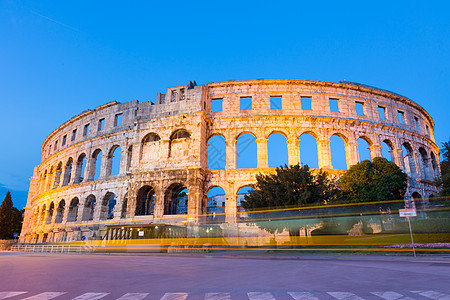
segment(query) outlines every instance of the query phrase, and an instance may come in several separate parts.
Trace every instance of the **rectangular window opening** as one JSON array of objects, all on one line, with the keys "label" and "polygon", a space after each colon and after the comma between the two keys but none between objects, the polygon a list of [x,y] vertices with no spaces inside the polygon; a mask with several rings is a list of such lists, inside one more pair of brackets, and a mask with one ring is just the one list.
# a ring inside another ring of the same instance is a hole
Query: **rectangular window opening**
[{"label": "rectangular window opening", "polygon": [[418,117],[414,117],[414,122],[416,130],[417,128],[418,130],[420,126]]},{"label": "rectangular window opening", "polygon": [[212,113],[218,112],[222,112],[223,110],[223,98],[219,98],[217,99],[212,99],[212,103],[211,110]]},{"label": "rectangular window opening", "polygon": [[241,97],[240,100],[240,110],[252,110],[252,97]]},{"label": "rectangular window opening", "polygon": [[400,111],[398,111],[398,120],[400,124],[404,124],[404,112]]},{"label": "rectangular window opening", "polygon": [[357,115],[364,115],[364,103],[360,102],[355,102],[356,110]]},{"label": "rectangular window opening", "polygon": [[98,131],[102,131],[104,128],[105,119],[103,118],[104,119],[100,119],[98,125]]},{"label": "rectangular window opening", "polygon": [[426,125],[426,127],[427,135],[430,136],[430,129],[428,125]]},{"label": "rectangular window opening", "polygon": [[334,99],[330,98],[329,101],[330,108],[330,112],[339,112],[339,101],[338,99]]},{"label": "rectangular window opening", "polygon": [[273,110],[281,110],[282,108],[282,97],[270,97],[270,109]]},{"label": "rectangular window opening", "polygon": [[71,141],[75,141],[76,139],[77,129],[74,129],[72,132],[72,134]]},{"label": "rectangular window opening", "polygon": [[54,148],[54,150],[57,150],[58,141],[55,141]]},{"label": "rectangular window opening", "polygon": [[386,107],[378,106],[378,111],[380,120],[381,119],[386,119],[385,108]]},{"label": "rectangular window opening", "polygon": [[87,136],[89,133],[89,124],[87,124],[84,126],[83,135],[83,136]]},{"label": "rectangular window opening", "polygon": [[119,114],[117,114],[115,115],[114,126],[121,126],[122,124],[123,114],[121,113]]},{"label": "rectangular window opening", "polygon": [[63,147],[66,143],[67,139],[67,135],[64,135],[62,139],[62,145]]},{"label": "rectangular window opening", "polygon": [[311,97],[301,97],[301,109],[304,110],[312,110],[312,101]]},{"label": "rectangular window opening", "polygon": [[185,89],[184,88],[180,90],[180,100],[185,100]]}]

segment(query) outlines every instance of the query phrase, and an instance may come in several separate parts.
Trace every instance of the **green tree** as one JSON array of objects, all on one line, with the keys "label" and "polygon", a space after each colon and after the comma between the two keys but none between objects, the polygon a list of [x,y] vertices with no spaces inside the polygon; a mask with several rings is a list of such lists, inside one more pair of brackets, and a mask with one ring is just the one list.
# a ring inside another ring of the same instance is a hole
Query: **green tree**
[{"label": "green tree", "polygon": [[442,144],[443,148],[441,149],[443,157],[443,159],[441,163],[440,162],[441,173],[441,177],[436,180],[435,182],[436,186],[440,187],[441,188],[440,195],[443,196],[450,196],[450,140],[449,142],[445,142]]},{"label": "green tree", "polygon": [[22,214],[17,208],[13,207],[13,204],[10,192],[8,191],[0,207],[0,239],[8,239],[13,238],[14,233],[19,233],[21,229],[22,219]]},{"label": "green tree", "polygon": [[[256,176],[256,184],[251,186],[255,189],[245,196],[241,206],[248,211],[260,209],[300,207],[315,204],[324,204],[333,199],[336,194],[336,187],[334,181],[330,179],[326,172],[321,170],[316,174],[312,173],[307,165],[301,166],[297,164],[293,166],[276,168],[276,173],[268,175],[260,174]],[[289,230],[290,236],[299,236],[299,230],[303,226],[301,221],[290,218],[289,212],[284,212],[282,216],[278,213],[264,214],[266,221],[256,222],[259,227],[264,229],[270,233],[281,232],[285,229]],[[294,210],[290,212],[291,216],[299,216],[299,211]]]},{"label": "green tree", "polygon": [[384,158],[376,157],[373,161],[365,160],[351,167],[339,180],[338,187],[341,191],[342,199],[352,203],[385,201],[403,199],[407,188],[407,175],[394,163],[390,162]]}]

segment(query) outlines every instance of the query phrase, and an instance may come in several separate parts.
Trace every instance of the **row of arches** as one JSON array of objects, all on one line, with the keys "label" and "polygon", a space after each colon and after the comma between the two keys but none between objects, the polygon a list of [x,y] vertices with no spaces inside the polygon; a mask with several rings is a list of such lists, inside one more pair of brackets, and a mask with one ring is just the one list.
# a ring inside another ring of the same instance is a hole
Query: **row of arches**
[{"label": "row of arches", "polygon": [[[327,140],[320,139],[315,132],[309,131],[302,134],[295,140],[288,139],[282,131],[270,134],[267,139],[258,139],[253,132],[243,132],[232,142],[227,141],[223,135],[217,134],[209,138],[207,148],[207,167],[212,170],[220,169],[249,168],[274,168],[286,164],[292,164],[301,163],[312,168],[331,168],[345,170],[350,166],[360,161],[378,156],[382,156],[389,160],[394,162],[413,178],[419,177],[431,180],[439,175],[439,167],[436,156],[432,151],[427,152],[423,145],[414,150],[409,141],[405,141],[401,146],[397,146],[389,138],[383,139],[380,145],[376,144],[367,136],[362,135],[354,142],[341,133],[335,133]],[[129,146],[125,152],[119,145],[112,145],[104,155],[102,149],[98,148],[88,156],[83,151],[75,160],[70,156],[65,163],[61,162],[42,173],[39,182],[39,193],[62,186],[109,177],[110,175],[124,174],[131,164],[133,146]],[[189,146],[190,133],[184,129],[179,129],[174,131],[170,137],[168,156],[183,157]],[[157,153],[160,146],[161,137],[153,132],[146,135],[141,141],[140,150],[140,158],[146,157],[149,161],[156,162],[161,158]],[[127,157],[122,159],[123,153]]]},{"label": "row of arches", "polygon": [[[64,164],[61,160],[56,166],[51,166],[48,170],[44,170],[39,179],[39,193],[52,189],[72,184],[95,180],[121,174],[123,173],[125,168],[129,166],[129,160],[127,166],[123,166],[122,154],[123,154],[122,148],[118,145],[112,145],[104,156],[102,149],[99,148],[95,149],[88,157],[84,151],[75,160],[71,157],[68,158]],[[131,154],[132,148],[131,145],[128,149],[127,154]]]},{"label": "row of arches", "polygon": [[[103,221],[111,219],[123,219],[131,217],[150,216],[154,216],[158,213],[156,208],[159,204],[162,210],[162,215],[166,216],[171,215],[183,215],[188,214],[190,195],[187,187],[181,183],[175,183],[167,187],[163,194],[158,193],[156,189],[150,185],[144,185],[137,190],[136,197],[136,201],[131,202],[132,207],[129,207],[128,193],[126,193],[120,202],[113,192],[107,192],[98,200],[94,194],[89,195],[83,199],[76,197],[67,202],[64,198],[58,202],[54,201],[37,207],[34,212],[33,219],[33,227],[44,225],[76,222]],[[235,213],[244,211],[241,207],[241,203],[247,193],[253,189],[249,184],[244,184],[235,190],[235,194],[229,191],[227,193],[224,188],[218,185],[211,186],[202,197],[202,207],[201,212],[218,220],[225,218],[226,208],[235,207],[230,212]],[[419,200],[423,199],[421,194],[416,191],[412,194],[412,198],[419,201],[417,205],[424,205]],[[127,209],[131,209],[131,214],[127,214]],[[159,195],[164,199],[158,199]]]},{"label": "row of arches", "polygon": [[[113,192],[108,192],[99,199],[93,194],[91,194],[84,198],[74,197],[69,201],[62,199],[58,202],[54,201],[39,206],[34,210],[32,227],[54,224],[77,222],[102,221],[113,219],[127,218],[127,210],[131,208],[133,217],[146,216],[151,216],[155,214],[155,205],[160,201],[164,215],[184,215],[188,213],[189,199],[190,195],[185,185],[181,183],[174,183],[167,188],[163,194],[163,199],[157,199],[156,195],[156,191],[151,185],[144,185],[137,191],[135,205],[134,207],[129,208],[128,194],[126,193],[121,202]],[[221,187],[215,186],[208,190],[208,193],[203,196],[204,200],[202,204],[204,213],[224,213],[225,205],[225,192]],[[237,206],[238,208],[245,195],[252,187],[245,185],[238,190],[236,195],[237,199]]]},{"label": "row of arches", "polygon": [[[389,138],[383,139],[380,145],[376,145],[368,136],[361,136],[353,143],[343,135],[336,133],[331,136],[329,140],[319,140],[317,135],[312,132],[303,133],[297,140],[288,140],[285,134],[276,132],[269,135],[268,139],[257,139],[253,133],[242,133],[235,141],[235,145],[227,141],[223,135],[217,134],[208,139],[208,168],[212,170],[221,169],[232,167],[229,161],[233,159],[228,152],[235,152],[235,160],[236,168],[258,168],[263,167],[274,168],[285,164],[287,165],[299,162],[312,168],[331,168],[343,170],[356,163],[365,160],[370,160],[374,157],[380,156],[395,163],[412,177],[420,177],[431,180],[439,175],[439,168],[435,154],[431,151],[427,153],[424,146],[420,146],[414,151],[410,142],[406,141],[399,148]],[[230,147],[230,143],[236,148]]]},{"label": "row of arches", "polygon": [[[39,179],[39,193],[52,189],[70,184],[74,184],[86,181],[96,180],[114,175],[123,174],[131,166],[132,152],[132,144],[128,147],[127,151],[123,152],[121,146],[116,144],[107,149],[106,156],[101,148],[95,149],[89,156],[84,152],[78,155],[76,161],[70,156],[64,164],[61,160],[57,165],[43,171]],[[168,155],[177,157],[186,145],[178,143],[179,141],[190,138],[190,133],[184,129],[177,129],[171,134],[169,142],[169,151]],[[140,157],[142,158],[143,152],[153,154],[153,159],[159,159],[154,154],[156,153],[155,149],[151,149],[154,142],[159,142],[161,139],[157,133],[152,132],[146,135],[141,141],[141,150]],[[127,155],[126,159],[121,159],[124,153]]]},{"label": "row of arches", "polygon": [[[37,226],[70,222],[77,222],[99,220],[97,221],[112,219],[114,218],[114,214],[117,202],[115,193],[107,192],[98,203],[95,195],[91,194],[84,199],[81,203],[79,197],[74,197],[68,202],[64,199],[62,199],[58,202],[54,201],[36,208],[33,217],[33,226]],[[125,205],[121,207],[122,211],[121,217],[125,217],[126,209],[127,197],[125,197],[121,204]]]}]

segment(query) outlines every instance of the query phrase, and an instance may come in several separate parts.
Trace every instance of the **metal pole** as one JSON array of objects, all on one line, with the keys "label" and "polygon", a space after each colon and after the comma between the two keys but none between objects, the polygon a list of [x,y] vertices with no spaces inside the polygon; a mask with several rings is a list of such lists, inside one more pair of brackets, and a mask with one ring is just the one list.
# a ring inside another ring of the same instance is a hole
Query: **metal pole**
[{"label": "metal pole", "polygon": [[410,219],[411,218],[407,217],[409,225],[411,239],[412,245],[414,256],[416,259],[416,254],[414,244],[412,230],[411,226]]}]

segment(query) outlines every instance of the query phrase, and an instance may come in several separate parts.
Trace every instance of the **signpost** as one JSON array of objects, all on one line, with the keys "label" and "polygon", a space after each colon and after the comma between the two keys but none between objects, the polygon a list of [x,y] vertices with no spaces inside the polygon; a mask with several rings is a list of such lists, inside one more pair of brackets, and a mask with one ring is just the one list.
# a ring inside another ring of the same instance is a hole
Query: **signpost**
[{"label": "signpost", "polygon": [[408,221],[410,232],[411,239],[414,256],[415,258],[416,256],[414,244],[412,230],[410,221],[409,217],[413,217],[417,216],[417,213],[415,208],[407,208],[403,209],[399,209],[399,213],[400,217],[406,217]]}]

